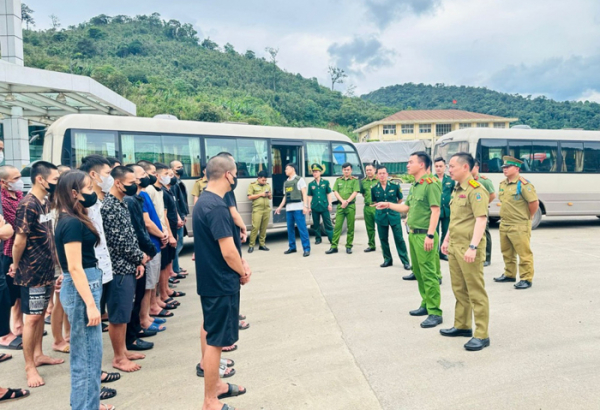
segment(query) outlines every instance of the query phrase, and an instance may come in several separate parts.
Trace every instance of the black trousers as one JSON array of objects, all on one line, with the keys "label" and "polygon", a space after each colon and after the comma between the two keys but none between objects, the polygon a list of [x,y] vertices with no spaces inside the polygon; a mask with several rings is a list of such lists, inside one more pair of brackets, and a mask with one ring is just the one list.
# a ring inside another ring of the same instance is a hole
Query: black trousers
[{"label": "black trousers", "polygon": [[133,344],[138,338],[138,334],[142,329],[140,319],[140,315],[141,303],[143,298],[145,294],[146,286],[146,279],[145,274],[142,277],[136,280],[136,286],[133,310],[132,309],[131,320],[127,325],[126,340],[126,345]]}]

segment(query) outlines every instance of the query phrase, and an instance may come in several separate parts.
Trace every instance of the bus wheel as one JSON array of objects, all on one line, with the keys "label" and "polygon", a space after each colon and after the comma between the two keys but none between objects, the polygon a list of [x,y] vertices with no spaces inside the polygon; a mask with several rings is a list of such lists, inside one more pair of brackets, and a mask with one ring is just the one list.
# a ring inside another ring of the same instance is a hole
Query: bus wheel
[{"label": "bus wheel", "polygon": [[538,209],[533,217],[532,222],[532,229],[536,229],[539,225],[541,221],[542,217],[542,212],[541,208],[538,208]]}]

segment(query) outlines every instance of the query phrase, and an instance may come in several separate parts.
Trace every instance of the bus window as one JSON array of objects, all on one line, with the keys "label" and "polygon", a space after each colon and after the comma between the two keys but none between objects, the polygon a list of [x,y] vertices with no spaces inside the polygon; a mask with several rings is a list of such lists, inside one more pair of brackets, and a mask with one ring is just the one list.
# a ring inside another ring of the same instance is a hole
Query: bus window
[{"label": "bus window", "polygon": [[213,156],[221,152],[228,152],[235,158],[237,166],[238,178],[255,178],[260,171],[264,170],[268,170],[268,139],[236,138],[217,138],[207,137],[205,140],[206,158],[207,160]]},{"label": "bus window", "polygon": [[164,163],[169,166],[171,161],[180,161],[185,169],[185,173],[184,178],[187,177],[197,178],[201,176],[200,155],[200,138],[196,136],[185,136],[163,135],[162,140]]},{"label": "bus window", "polygon": [[352,164],[352,175],[363,175],[362,168],[359,157],[355,149],[352,145],[345,143],[341,143],[333,142],[333,174],[336,176],[342,176],[342,165],[347,162]]},{"label": "bus window", "polygon": [[237,148],[236,139],[232,138],[210,138],[206,137],[205,140],[205,148],[206,162],[212,157],[222,152],[228,152],[236,158],[237,152]]},{"label": "bus window", "polygon": [[[82,158],[92,154],[97,154],[105,157],[110,156],[114,157],[117,155],[116,148],[116,133],[108,131],[71,130],[71,144],[72,151],[71,160],[71,164],[64,164],[78,168],[81,164]],[[65,138],[65,144],[69,143],[69,138]]]},{"label": "bus window", "polygon": [[561,172],[583,172],[584,164],[584,156],[583,143],[573,142],[561,142],[561,149],[562,163]]},{"label": "bus window", "polygon": [[436,153],[435,157],[441,157],[445,159],[448,164],[450,159],[455,153],[460,152],[470,152],[469,147],[469,141],[458,141],[456,142],[452,142],[442,143],[436,146]]},{"label": "bus window", "polygon": [[121,134],[121,144],[123,153],[122,157],[125,164],[135,163],[141,160],[149,161],[153,163],[164,162],[162,143],[160,135],[128,134]]},{"label": "bus window", "polygon": [[584,172],[593,173],[600,173],[600,142],[584,142]]},{"label": "bus window", "polygon": [[[486,173],[490,172],[493,173],[502,173],[502,159],[506,154],[507,141],[503,139],[481,139],[479,143],[478,152],[477,156],[479,157],[481,166],[481,172]],[[442,155],[448,162],[449,158]]]},{"label": "bus window", "polygon": [[544,173],[549,172],[558,172],[558,141],[534,141],[532,146],[531,169],[532,172]]},{"label": "bus window", "polygon": [[325,170],[322,174],[324,176],[331,176],[332,174],[331,151],[329,142],[316,142],[310,141],[306,143],[305,162],[305,167],[306,171],[305,175],[312,175],[312,170],[311,172],[310,166],[315,163],[319,164],[323,166]]},{"label": "bus window", "polygon": [[514,140],[508,140],[509,149],[507,154],[524,162],[521,166],[521,172],[527,172],[531,171],[531,167],[533,154],[532,149],[532,141]]}]

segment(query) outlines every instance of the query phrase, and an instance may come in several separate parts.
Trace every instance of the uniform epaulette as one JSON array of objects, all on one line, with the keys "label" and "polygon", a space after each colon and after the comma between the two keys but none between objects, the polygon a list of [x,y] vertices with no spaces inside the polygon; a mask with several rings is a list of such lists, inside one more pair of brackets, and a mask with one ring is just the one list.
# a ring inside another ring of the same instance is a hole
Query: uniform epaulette
[{"label": "uniform epaulette", "polygon": [[488,178],[486,176],[480,175],[479,174],[479,178],[487,180]]},{"label": "uniform epaulette", "polygon": [[520,177],[520,180],[523,185],[527,185],[529,182],[529,181],[522,177]]},{"label": "uniform epaulette", "polygon": [[425,177],[425,182],[427,182],[429,184],[433,183],[433,179],[429,177],[427,177],[426,179]]},{"label": "uniform epaulette", "polygon": [[434,176],[433,178],[432,176],[433,182],[440,182],[439,178],[438,178]]},{"label": "uniform epaulette", "polygon": [[470,180],[469,183],[473,188],[476,188],[480,186],[480,184],[476,181],[474,180]]}]

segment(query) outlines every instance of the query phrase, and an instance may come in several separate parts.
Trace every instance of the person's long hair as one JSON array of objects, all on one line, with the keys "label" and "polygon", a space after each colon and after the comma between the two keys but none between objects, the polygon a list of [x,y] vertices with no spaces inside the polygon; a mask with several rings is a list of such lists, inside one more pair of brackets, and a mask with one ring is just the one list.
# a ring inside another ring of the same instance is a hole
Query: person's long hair
[{"label": "person's long hair", "polygon": [[65,214],[78,219],[93,233],[96,238],[96,246],[100,241],[100,237],[97,231],[88,215],[87,210],[73,194],[73,189],[79,194],[85,186],[86,180],[89,182],[89,175],[79,170],[73,170],[62,174],[59,179],[57,187],[55,191],[54,200],[55,207],[59,216],[59,221]]}]

